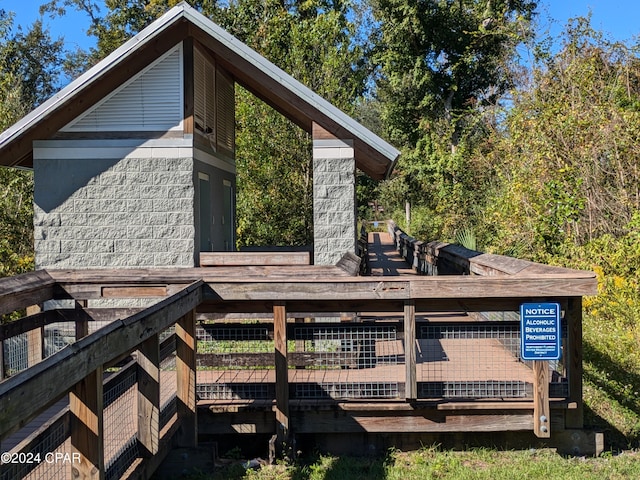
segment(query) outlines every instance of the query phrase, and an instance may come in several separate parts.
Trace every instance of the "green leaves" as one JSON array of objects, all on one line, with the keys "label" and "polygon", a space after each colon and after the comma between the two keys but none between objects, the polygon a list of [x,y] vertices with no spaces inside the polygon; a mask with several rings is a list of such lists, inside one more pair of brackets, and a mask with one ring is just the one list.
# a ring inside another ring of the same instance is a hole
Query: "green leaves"
[{"label": "green leaves", "polygon": [[[238,232],[238,246],[259,245],[310,245],[313,239],[312,170],[312,148],[310,136],[268,106],[239,89],[237,104],[236,160],[238,168]],[[239,0],[220,12],[214,19],[229,31],[301,82],[347,113],[352,111],[355,101],[365,89],[367,72],[365,68],[362,48],[353,41],[354,27],[347,19],[347,7],[340,2],[313,0],[285,3],[272,0]]]}]

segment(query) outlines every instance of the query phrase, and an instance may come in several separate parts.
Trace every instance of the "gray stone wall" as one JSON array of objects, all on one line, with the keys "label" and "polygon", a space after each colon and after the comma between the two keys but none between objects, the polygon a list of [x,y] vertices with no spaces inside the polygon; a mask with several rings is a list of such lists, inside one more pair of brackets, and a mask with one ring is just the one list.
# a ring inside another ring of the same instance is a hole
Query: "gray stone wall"
[{"label": "gray stone wall", "polygon": [[333,265],[347,252],[355,252],[357,237],[355,194],[355,161],[352,145],[348,142],[337,140],[315,140],[314,145],[313,157],[314,207],[314,264],[319,265]]},{"label": "gray stone wall", "polygon": [[[178,149],[138,149],[122,159],[94,158],[51,158],[51,150],[44,147],[34,149],[34,180],[35,186],[34,213],[36,268],[85,268],[190,267],[194,265],[194,240],[195,236],[194,207],[193,158],[170,158]],[[62,150],[58,149],[54,156],[59,156]]]}]

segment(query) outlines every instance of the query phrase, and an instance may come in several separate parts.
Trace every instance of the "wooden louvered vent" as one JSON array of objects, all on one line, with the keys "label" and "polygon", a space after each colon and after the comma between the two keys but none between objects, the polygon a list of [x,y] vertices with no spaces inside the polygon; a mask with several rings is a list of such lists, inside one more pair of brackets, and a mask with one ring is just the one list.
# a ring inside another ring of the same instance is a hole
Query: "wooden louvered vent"
[{"label": "wooden louvered vent", "polygon": [[216,124],[217,128],[217,143],[220,151],[228,156],[233,157],[234,153],[235,139],[235,98],[234,81],[219,69],[217,75],[216,92],[217,120]]},{"label": "wooden louvered vent", "polygon": [[65,132],[130,131],[165,131],[182,129],[183,107],[182,43],[174,48],[106,97],[99,103],[87,112],[73,121],[61,130]]},{"label": "wooden louvered vent", "polygon": [[213,150],[233,159],[235,142],[235,92],[233,79],[220,69],[212,60],[199,50],[195,48],[194,53],[194,123],[195,131],[207,137],[210,145]]},{"label": "wooden louvered vent", "polygon": [[194,49],[194,118],[196,131],[207,136],[215,149],[215,79],[215,65],[210,61],[198,49]]}]

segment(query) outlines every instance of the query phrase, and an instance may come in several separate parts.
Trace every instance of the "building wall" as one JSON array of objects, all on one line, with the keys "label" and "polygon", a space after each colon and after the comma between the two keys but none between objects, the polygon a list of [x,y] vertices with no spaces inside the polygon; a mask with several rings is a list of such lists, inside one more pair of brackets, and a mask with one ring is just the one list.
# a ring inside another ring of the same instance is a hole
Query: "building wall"
[{"label": "building wall", "polygon": [[355,165],[354,152],[351,141],[334,140],[314,140],[313,154],[314,204],[314,265],[334,265],[347,252],[355,252],[357,237],[355,189]]},{"label": "building wall", "polygon": [[186,140],[150,141],[37,141],[34,150],[34,215],[36,268],[189,267],[194,265],[195,251],[194,190],[193,175],[193,150]]}]

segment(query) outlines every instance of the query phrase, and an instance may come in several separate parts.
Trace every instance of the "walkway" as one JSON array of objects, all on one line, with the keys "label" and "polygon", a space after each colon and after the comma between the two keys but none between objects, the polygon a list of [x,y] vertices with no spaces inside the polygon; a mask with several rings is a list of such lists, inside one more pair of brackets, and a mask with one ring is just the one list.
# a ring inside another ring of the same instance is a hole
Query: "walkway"
[{"label": "walkway", "polygon": [[373,232],[368,234],[370,271],[372,276],[417,275],[415,271],[396,250],[394,241],[388,232]]}]

